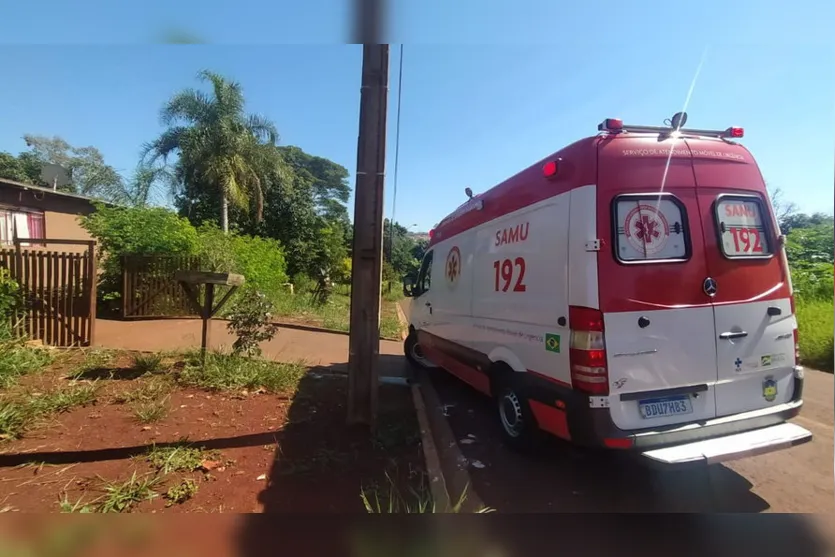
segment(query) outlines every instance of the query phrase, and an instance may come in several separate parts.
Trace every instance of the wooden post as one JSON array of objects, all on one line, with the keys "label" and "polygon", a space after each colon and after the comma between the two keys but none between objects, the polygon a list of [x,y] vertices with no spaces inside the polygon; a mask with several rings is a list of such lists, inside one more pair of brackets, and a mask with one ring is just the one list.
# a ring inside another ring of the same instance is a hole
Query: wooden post
[{"label": "wooden post", "polygon": [[348,423],[374,426],[377,411],[379,336],[382,256],[386,121],[388,83],[389,45],[363,44],[363,57],[360,116],[352,259],[352,278],[349,351]]},{"label": "wooden post", "polygon": [[96,325],[97,309],[97,281],[98,277],[97,272],[97,265],[95,245],[95,241],[90,241],[88,245],[89,258],[88,269],[89,284],[90,306],[89,310],[90,314],[89,321],[89,345],[94,346]]},{"label": "wooden post", "polygon": [[128,268],[127,270],[128,258],[126,255],[122,255],[121,258],[122,282],[121,307],[121,318],[125,319],[127,315],[128,281]]},{"label": "wooden post", "polygon": [[205,286],[205,299],[201,315],[202,321],[201,352],[201,356],[204,363],[209,346],[210,338],[211,334],[210,327],[213,310],[215,284],[211,283],[207,283]]}]

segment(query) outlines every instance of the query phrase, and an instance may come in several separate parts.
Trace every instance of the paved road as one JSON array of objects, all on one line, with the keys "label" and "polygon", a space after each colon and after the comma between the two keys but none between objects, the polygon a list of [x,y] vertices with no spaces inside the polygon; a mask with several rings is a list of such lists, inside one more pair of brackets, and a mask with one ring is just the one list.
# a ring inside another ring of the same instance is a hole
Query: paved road
[{"label": "paved road", "polygon": [[[459,445],[470,466],[474,488],[486,505],[505,512],[779,512],[831,513],[835,511],[835,495],[833,491],[833,375],[808,369],[804,409],[795,421],[815,434],[813,441],[793,449],[714,466],[702,471],[659,472],[643,465],[640,459],[608,458],[574,448],[555,439],[544,447],[542,453],[533,457],[519,455],[502,446],[491,403],[457,379],[440,370],[430,375],[441,400],[447,407],[450,425],[459,440],[473,434],[477,441]],[[473,466],[475,462],[483,464],[484,468]]]}]

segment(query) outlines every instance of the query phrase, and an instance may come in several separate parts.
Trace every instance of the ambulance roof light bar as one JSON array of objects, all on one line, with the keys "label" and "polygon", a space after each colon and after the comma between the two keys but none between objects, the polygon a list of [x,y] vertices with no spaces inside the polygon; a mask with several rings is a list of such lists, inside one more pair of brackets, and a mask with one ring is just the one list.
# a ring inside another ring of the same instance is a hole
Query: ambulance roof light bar
[{"label": "ambulance roof light bar", "polygon": [[[625,132],[642,133],[655,133],[667,135],[677,130],[682,134],[727,139],[736,139],[744,137],[744,129],[740,127],[730,127],[724,130],[695,129],[672,126],[655,126],[627,125],[623,123],[621,119],[609,118],[600,123],[598,127],[598,131],[608,132],[612,134],[617,134]],[[680,118],[676,121],[686,120],[686,115]]]}]

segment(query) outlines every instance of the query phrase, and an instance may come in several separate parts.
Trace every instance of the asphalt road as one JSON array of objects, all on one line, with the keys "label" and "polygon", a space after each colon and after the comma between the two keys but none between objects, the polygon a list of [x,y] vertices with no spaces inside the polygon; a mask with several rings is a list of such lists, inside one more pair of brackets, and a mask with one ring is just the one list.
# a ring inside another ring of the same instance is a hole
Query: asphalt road
[{"label": "asphalt road", "polygon": [[503,446],[490,401],[441,369],[429,373],[462,451],[468,461],[474,489],[486,505],[503,512],[732,512],[835,513],[835,494],[833,488],[833,404],[835,397],[833,375],[807,369],[803,411],[794,421],[814,434],[812,442],[788,450],[749,458],[700,470],[678,471],[659,471],[644,465],[643,459],[605,456],[576,448],[555,439],[534,456],[520,455]]}]

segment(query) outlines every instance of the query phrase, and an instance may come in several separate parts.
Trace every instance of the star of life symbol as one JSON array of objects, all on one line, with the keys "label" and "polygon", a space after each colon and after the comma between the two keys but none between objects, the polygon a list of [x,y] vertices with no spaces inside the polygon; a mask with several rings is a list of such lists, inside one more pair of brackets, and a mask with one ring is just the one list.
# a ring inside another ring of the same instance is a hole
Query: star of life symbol
[{"label": "star of life symbol", "polygon": [[739,358],[737,358],[734,362],[734,366],[735,364],[736,371],[740,371],[743,361]]},{"label": "star of life symbol", "polygon": [[649,256],[658,253],[664,249],[670,236],[670,227],[666,218],[657,208],[651,205],[638,205],[627,214],[624,224],[625,236],[634,249]]},{"label": "star of life symbol", "polygon": [[447,256],[446,261],[445,275],[446,275],[448,284],[452,287],[456,286],[459,277],[461,273],[461,257],[459,248],[457,246],[453,246],[450,250]]}]

